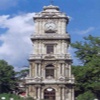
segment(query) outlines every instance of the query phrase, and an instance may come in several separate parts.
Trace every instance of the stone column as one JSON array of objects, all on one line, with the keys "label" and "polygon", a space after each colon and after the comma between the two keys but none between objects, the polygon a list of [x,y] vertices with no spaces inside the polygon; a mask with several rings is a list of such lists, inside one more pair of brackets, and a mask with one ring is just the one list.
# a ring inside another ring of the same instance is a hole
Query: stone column
[{"label": "stone column", "polygon": [[60,99],[58,100],[62,100],[62,87],[59,87],[59,95]]},{"label": "stone column", "polygon": [[64,54],[67,54],[67,43],[65,41],[64,46]]},{"label": "stone column", "polygon": [[68,99],[69,97],[68,95],[69,89],[67,86],[65,89],[65,100],[70,100]]},{"label": "stone column", "polygon": [[61,44],[60,46],[61,42],[60,44],[60,39],[59,42],[57,46],[58,53],[56,54],[60,54],[61,51],[60,50],[61,46],[60,48]]},{"label": "stone column", "polygon": [[38,98],[38,88],[39,87],[35,86],[35,97],[33,97],[37,100]]},{"label": "stone column", "polygon": [[74,100],[74,87],[72,87],[72,100]]},{"label": "stone column", "polygon": [[60,62],[60,77],[62,74],[62,64]]},{"label": "stone column", "polygon": [[63,62],[62,67],[62,75],[65,76],[65,66]]},{"label": "stone column", "polygon": [[41,21],[41,24],[42,32],[40,33],[44,34],[45,33],[44,29],[45,31],[45,25],[44,27],[45,23],[44,21]]},{"label": "stone column", "polygon": [[57,47],[58,46],[54,45],[54,54],[57,54]]},{"label": "stone column", "polygon": [[39,51],[40,49],[40,54],[42,54],[42,45],[41,47],[42,44],[40,40]]},{"label": "stone column", "polygon": [[58,25],[57,29],[60,35],[60,21],[57,22]]},{"label": "stone column", "polygon": [[65,87],[62,87],[62,100],[65,100]]},{"label": "stone column", "polygon": [[35,43],[34,41],[33,50],[35,51],[32,51],[34,55],[35,53],[36,55],[36,51],[35,47],[36,49]]},{"label": "stone column", "polygon": [[69,66],[70,65],[66,64],[66,76],[69,77]]},{"label": "stone column", "polygon": [[62,53],[63,55],[65,50],[64,41],[62,41],[62,42]]},{"label": "stone column", "polygon": [[39,49],[38,47],[39,50],[39,54],[41,54],[41,42],[39,40]]},{"label": "stone column", "polygon": [[44,80],[46,76],[45,77],[46,73],[45,69],[44,68]]},{"label": "stone column", "polygon": [[54,72],[54,78],[57,78],[57,71],[55,67]]},{"label": "stone column", "polygon": [[61,34],[63,34],[63,29],[64,25],[63,27],[63,21],[61,19]]},{"label": "stone column", "polygon": [[41,53],[44,54],[44,45],[42,40],[41,47]]},{"label": "stone column", "polygon": [[39,24],[39,20],[37,23],[37,28],[36,26],[37,31],[37,35],[39,32],[39,28],[38,30]]},{"label": "stone column", "polygon": [[41,55],[42,53],[42,39],[41,41]]},{"label": "stone column", "polygon": [[64,18],[64,33],[66,33],[66,26],[67,28],[66,24],[66,20]]},{"label": "stone column", "polygon": [[41,76],[41,63],[39,63],[39,74],[37,75]]},{"label": "stone column", "polygon": [[41,99],[44,99],[44,91],[41,91]]},{"label": "stone column", "polygon": [[37,43],[37,54],[39,54],[39,40]]},{"label": "stone column", "polygon": [[39,85],[38,90],[38,100],[42,99],[41,98],[41,87]]},{"label": "stone column", "polygon": [[65,52],[66,53],[68,53],[68,43],[65,43],[65,49],[66,47]]},{"label": "stone column", "polygon": [[62,34],[65,34],[65,26],[63,18],[62,21]]},{"label": "stone column", "polygon": [[39,85],[35,85],[36,91],[35,92],[36,94],[35,95],[36,97],[35,98],[36,100],[40,100],[41,98],[41,86]]},{"label": "stone column", "polygon": [[[65,86],[63,85],[59,85],[59,91],[60,95],[59,93],[60,99],[58,100],[65,100]],[[69,100],[69,99],[68,98],[68,100]]]},{"label": "stone column", "polygon": [[30,71],[29,76],[32,77],[32,65],[30,63]]},{"label": "stone column", "polygon": [[39,20],[39,25],[38,29],[39,31],[39,35],[41,32],[41,22]]},{"label": "stone column", "polygon": [[40,35],[42,32],[42,21],[40,19]]},{"label": "stone column", "polygon": [[69,89],[68,96],[68,100],[72,100],[72,95],[70,87]]},{"label": "stone column", "polygon": [[47,46],[45,44],[43,51],[44,53],[42,54],[46,54],[47,53],[46,48]]},{"label": "stone column", "polygon": [[60,42],[60,54],[62,54],[62,39]]},{"label": "stone column", "polygon": [[42,74],[41,72],[43,79],[44,77],[44,70],[43,65],[41,71],[42,69]]},{"label": "stone column", "polygon": [[60,29],[59,34],[63,33],[62,32],[62,30],[61,27],[62,29],[61,21],[59,21],[59,31]]},{"label": "stone column", "polygon": [[61,75],[61,65],[60,62],[58,68],[59,66],[59,78]]},{"label": "stone column", "polygon": [[61,100],[61,87],[59,85],[59,93],[58,97],[59,99],[57,100]]},{"label": "stone column", "polygon": [[58,45],[57,44],[55,45],[56,53],[54,54],[58,54],[59,50],[58,52],[57,47]]},{"label": "stone column", "polygon": [[71,79],[71,64],[69,62],[69,76]]},{"label": "stone column", "polygon": [[37,75],[37,64],[35,64],[35,78]]},{"label": "stone column", "polygon": [[37,47],[38,51],[38,54],[40,54],[40,41],[38,41],[38,49]]}]

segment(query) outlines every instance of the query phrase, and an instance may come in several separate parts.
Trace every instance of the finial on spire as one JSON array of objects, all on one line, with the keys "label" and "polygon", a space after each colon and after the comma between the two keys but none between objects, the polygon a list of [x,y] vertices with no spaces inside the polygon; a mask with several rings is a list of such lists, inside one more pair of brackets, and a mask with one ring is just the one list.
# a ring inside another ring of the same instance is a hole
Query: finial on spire
[{"label": "finial on spire", "polygon": [[51,5],[53,5],[54,1],[52,0],[51,1]]}]

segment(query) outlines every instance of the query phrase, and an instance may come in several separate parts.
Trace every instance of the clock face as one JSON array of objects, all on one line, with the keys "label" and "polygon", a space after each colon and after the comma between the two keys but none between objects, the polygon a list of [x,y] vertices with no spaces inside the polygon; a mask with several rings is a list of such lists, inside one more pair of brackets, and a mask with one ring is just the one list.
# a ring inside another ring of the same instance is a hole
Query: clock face
[{"label": "clock face", "polygon": [[56,27],[57,26],[53,23],[46,23],[45,26],[46,30],[54,30]]}]

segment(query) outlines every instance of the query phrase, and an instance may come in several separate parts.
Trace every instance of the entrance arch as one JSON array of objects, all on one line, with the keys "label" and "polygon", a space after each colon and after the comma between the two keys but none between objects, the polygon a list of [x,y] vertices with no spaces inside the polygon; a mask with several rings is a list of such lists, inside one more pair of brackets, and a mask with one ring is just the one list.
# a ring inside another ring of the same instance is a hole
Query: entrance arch
[{"label": "entrance arch", "polygon": [[56,100],[56,93],[55,89],[49,88],[48,88],[44,90],[44,99],[51,100]]}]

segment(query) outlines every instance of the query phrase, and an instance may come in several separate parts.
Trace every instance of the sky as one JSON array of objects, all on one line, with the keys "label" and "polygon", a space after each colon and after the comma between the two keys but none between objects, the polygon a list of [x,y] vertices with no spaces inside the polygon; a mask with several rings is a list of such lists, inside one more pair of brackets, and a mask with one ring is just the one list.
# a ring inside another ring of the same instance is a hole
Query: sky
[{"label": "sky", "polygon": [[[50,0],[0,0],[0,60],[4,59],[5,60],[11,65],[15,66],[15,70],[19,69],[19,67],[25,68],[23,67],[29,65],[27,58],[28,59],[30,55],[31,54],[33,53],[33,49],[32,45],[33,45],[30,39],[30,35],[34,33],[34,25],[33,18],[35,14],[36,13],[40,12],[43,10],[43,6],[47,6],[50,5]],[[67,31],[71,36],[71,42],[74,43],[76,42],[74,41],[83,41],[83,37],[85,37],[89,35],[90,34],[94,36],[100,36],[100,0],[54,0],[53,5],[58,6],[60,7],[60,11],[65,13],[70,17],[70,21],[66,29],[67,29]],[[74,49],[70,48],[69,51],[71,54],[74,60],[73,59],[73,64],[77,66],[78,62],[77,58],[75,58]]]}]

